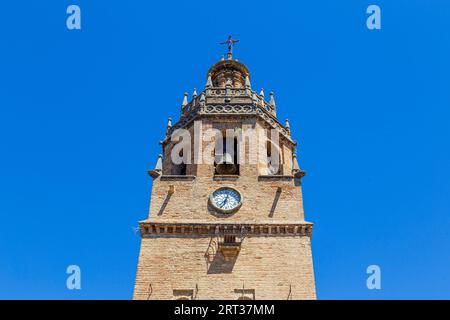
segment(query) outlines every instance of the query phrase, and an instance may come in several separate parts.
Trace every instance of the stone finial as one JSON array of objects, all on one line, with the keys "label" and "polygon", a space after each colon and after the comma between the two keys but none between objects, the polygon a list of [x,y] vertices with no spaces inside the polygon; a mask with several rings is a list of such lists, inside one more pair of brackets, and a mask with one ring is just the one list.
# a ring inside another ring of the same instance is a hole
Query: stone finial
[{"label": "stone finial", "polygon": [[259,94],[263,99],[264,101],[264,90],[262,87]]},{"label": "stone finial", "polygon": [[289,119],[286,118],[285,121],[285,125],[286,131],[287,129],[290,133],[290,128]]},{"label": "stone finial", "polygon": [[306,175],[306,172],[300,169],[297,159],[297,156],[294,152],[293,156],[293,160],[292,173],[295,178],[300,178]]},{"label": "stone finial", "polygon": [[206,100],[206,98],[204,92],[202,92],[200,96],[200,100],[199,100],[201,105],[204,105]]},{"label": "stone finial", "polygon": [[220,60],[223,61],[225,60],[224,55],[222,55]]},{"label": "stone finial", "polygon": [[172,126],[172,120],[170,116],[167,121],[166,134],[167,136]]},{"label": "stone finial", "polygon": [[252,95],[252,99],[255,104],[257,101],[258,100],[255,92],[253,92]]},{"label": "stone finial", "polygon": [[251,88],[251,85],[250,80],[248,74],[245,78],[245,87],[247,88]]},{"label": "stone finial", "polygon": [[196,96],[197,98],[197,91],[195,87],[192,95],[194,99]]},{"label": "stone finial", "polygon": [[188,93],[186,92],[185,91],[183,100],[182,105],[182,107],[184,107],[188,105],[188,101],[187,96],[188,98]]},{"label": "stone finial", "polygon": [[274,108],[276,107],[275,103],[274,94],[273,92],[270,92],[270,100],[269,104]]},{"label": "stone finial", "polygon": [[212,87],[212,83],[211,74],[208,74],[208,76],[206,86],[207,88]]},{"label": "stone finial", "polygon": [[149,176],[150,176],[154,179],[161,175],[162,173],[162,165],[163,167],[162,159],[162,155],[160,154],[159,153],[155,168],[154,170],[149,170],[148,172]]}]

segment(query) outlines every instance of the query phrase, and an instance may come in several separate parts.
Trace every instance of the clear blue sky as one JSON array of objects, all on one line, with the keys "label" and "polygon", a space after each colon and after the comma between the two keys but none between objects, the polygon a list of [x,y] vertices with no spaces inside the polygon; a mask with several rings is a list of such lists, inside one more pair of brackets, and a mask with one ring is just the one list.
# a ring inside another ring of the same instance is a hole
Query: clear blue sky
[{"label": "clear blue sky", "polygon": [[[10,1],[2,3],[0,15],[0,298],[131,299],[140,241],[132,229],[147,215],[151,182],[145,171],[154,165],[168,116],[178,117],[183,92],[204,88],[206,70],[225,52],[218,44],[231,34],[240,41],[235,50],[235,57],[250,67],[253,88],[275,92],[279,117],[290,119],[293,135],[299,142],[299,162],[308,173],[303,182],[306,218],[314,223],[313,250],[318,297],[322,299],[369,298],[450,298],[450,2],[446,0],[260,1],[108,1]],[[68,31],[66,27],[66,7],[77,3],[82,9],[82,31]],[[382,30],[372,32],[366,28],[366,7],[377,3],[382,9]],[[382,291],[371,291],[366,288],[366,266],[378,264],[382,271]],[[66,266],[78,264],[82,271],[82,291],[66,290]]]}]

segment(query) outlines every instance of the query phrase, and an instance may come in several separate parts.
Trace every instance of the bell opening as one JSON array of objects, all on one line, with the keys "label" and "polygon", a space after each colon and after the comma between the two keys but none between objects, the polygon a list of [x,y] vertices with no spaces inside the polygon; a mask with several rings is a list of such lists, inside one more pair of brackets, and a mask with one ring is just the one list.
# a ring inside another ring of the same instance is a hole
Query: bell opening
[{"label": "bell opening", "polygon": [[222,175],[239,175],[238,152],[238,144],[236,136],[232,141],[233,145],[233,153],[231,154],[227,148],[226,142],[226,138],[224,136],[223,141],[223,147],[222,154],[217,154],[216,158],[217,160],[215,164],[215,174]]}]

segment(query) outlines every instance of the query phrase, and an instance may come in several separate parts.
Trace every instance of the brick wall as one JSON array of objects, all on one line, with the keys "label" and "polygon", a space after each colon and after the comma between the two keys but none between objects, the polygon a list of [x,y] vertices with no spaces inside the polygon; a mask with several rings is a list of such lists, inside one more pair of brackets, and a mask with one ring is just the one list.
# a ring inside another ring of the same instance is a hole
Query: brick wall
[{"label": "brick wall", "polygon": [[151,236],[142,240],[134,295],[134,299],[175,299],[174,292],[192,291],[195,299],[229,299],[234,300],[242,296],[242,288],[245,295],[254,290],[255,299],[315,299],[315,287],[309,236],[275,236],[248,237],[244,239],[241,245],[241,250],[234,261],[226,262],[220,254],[205,256],[211,241],[210,237],[185,238],[181,236],[165,237]]}]

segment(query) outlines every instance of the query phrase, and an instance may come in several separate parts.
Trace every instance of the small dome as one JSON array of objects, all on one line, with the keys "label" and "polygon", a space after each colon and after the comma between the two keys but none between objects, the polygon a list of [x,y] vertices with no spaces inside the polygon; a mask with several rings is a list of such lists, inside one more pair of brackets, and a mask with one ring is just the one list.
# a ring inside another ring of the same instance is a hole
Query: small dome
[{"label": "small dome", "polygon": [[235,60],[222,60],[213,65],[209,70],[207,76],[211,76],[212,83],[214,87],[221,87],[223,88],[228,87],[241,88],[245,86],[245,78],[248,76],[250,79],[250,74],[248,68],[243,64]]}]

